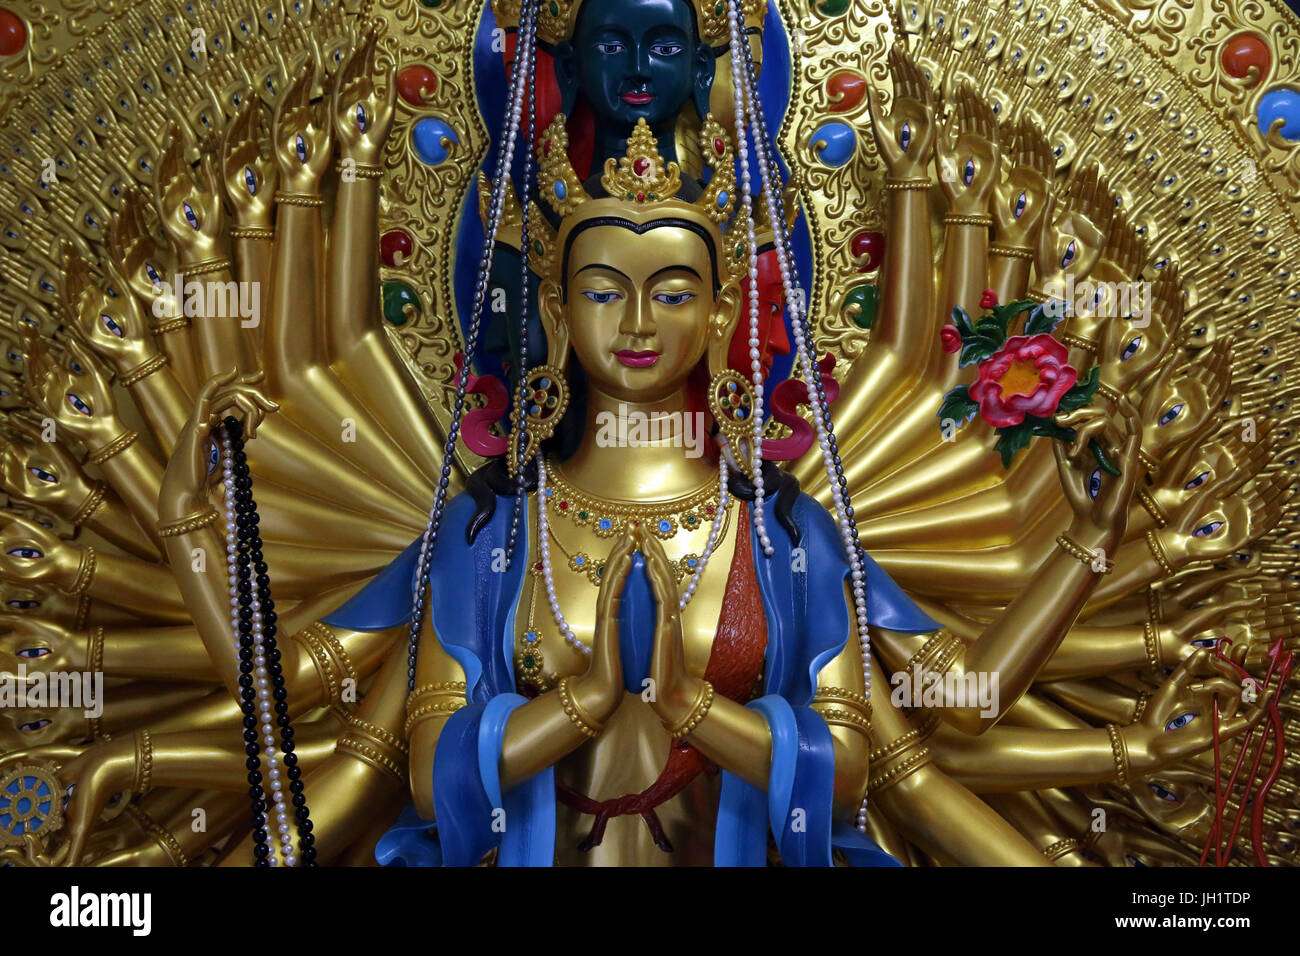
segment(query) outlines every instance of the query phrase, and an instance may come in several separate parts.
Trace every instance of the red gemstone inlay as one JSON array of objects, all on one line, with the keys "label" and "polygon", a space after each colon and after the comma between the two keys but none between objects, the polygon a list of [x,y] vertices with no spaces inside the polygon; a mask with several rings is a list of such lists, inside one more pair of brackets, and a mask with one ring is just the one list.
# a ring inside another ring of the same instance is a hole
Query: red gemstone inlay
[{"label": "red gemstone inlay", "polygon": [[639,177],[645,176],[650,166],[650,160],[646,157],[642,156],[636,158],[632,165],[633,172]]},{"label": "red gemstone inlay", "polygon": [[1256,82],[1267,73],[1271,64],[1271,54],[1267,45],[1261,37],[1251,32],[1242,32],[1228,39],[1223,48],[1221,55],[1221,61],[1224,71],[1237,79],[1244,79],[1248,77],[1252,66],[1258,69]]},{"label": "red gemstone inlay", "polygon": [[636,197],[638,202],[645,202],[645,193],[638,193]]},{"label": "red gemstone inlay", "polygon": [[413,238],[404,230],[397,229],[384,233],[380,240],[381,252],[381,257],[385,265],[389,267],[399,266],[411,258],[413,250]]},{"label": "red gemstone inlay", "polygon": [[12,11],[0,9],[0,57],[7,57],[19,53],[27,43],[27,29],[22,19]]},{"label": "red gemstone inlay", "polygon": [[836,113],[849,111],[857,107],[863,100],[866,90],[866,79],[852,71],[840,71],[831,75],[826,82],[826,87],[829,97],[829,110]]},{"label": "red gemstone inlay", "polygon": [[398,93],[406,102],[414,106],[424,106],[428,103],[427,95],[435,90],[437,83],[437,77],[430,68],[422,64],[416,64],[403,68],[397,76]]},{"label": "red gemstone inlay", "polygon": [[851,241],[851,252],[858,265],[858,272],[868,272],[877,268],[883,259],[885,247],[885,237],[883,233],[871,231],[864,231],[854,235]]},{"label": "red gemstone inlay", "polygon": [[562,510],[567,510],[569,506],[568,501],[560,501],[558,507]]},{"label": "red gemstone inlay", "polygon": [[718,155],[722,155],[725,150],[725,142],[720,136],[714,139],[714,147],[715,151]]}]

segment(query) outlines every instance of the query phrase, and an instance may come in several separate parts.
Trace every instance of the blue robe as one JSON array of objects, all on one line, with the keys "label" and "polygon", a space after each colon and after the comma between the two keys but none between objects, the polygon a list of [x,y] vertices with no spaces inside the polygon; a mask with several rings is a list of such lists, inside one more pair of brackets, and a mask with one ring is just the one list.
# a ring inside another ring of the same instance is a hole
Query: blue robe
[{"label": "blue robe", "polygon": [[[514,500],[500,496],[493,516],[470,545],[463,534],[477,507],[471,496],[462,493],[448,503],[431,565],[429,604],[440,645],[465,671],[467,704],[447,720],[434,753],[433,788],[437,824],[421,819],[411,806],[379,841],[376,852],[380,864],[396,866],[474,865],[496,847],[498,864],[550,866],[554,861],[556,794],[552,767],[503,793],[497,771],[508,714],[527,701],[517,693],[514,670],[515,622],[528,561],[515,559],[508,571],[500,571]],[[768,626],[763,683],[766,695],[748,704],[765,718],[773,735],[772,764],[766,793],[723,770],[715,842],[715,865],[765,866],[769,829],[786,865],[831,865],[832,848],[842,851],[853,865],[897,865],[896,861],[851,825],[832,820],[833,741],[825,721],[810,707],[820,670],[843,650],[853,629],[843,587],[850,571],[835,520],[817,501],[801,493],[792,510],[801,538],[797,546],[778,523],[772,498],[763,502],[774,555],[765,557],[750,522],[755,568]],[[419,547],[418,539],[353,598],[324,620],[328,625],[351,630],[382,630],[409,623]],[[643,558],[637,554],[621,601],[619,627],[625,686],[640,694],[653,652],[655,612]],[[938,628],[873,561],[866,557],[868,617],[872,625],[901,632],[925,633]],[[522,520],[516,554],[528,555],[528,521]]]}]

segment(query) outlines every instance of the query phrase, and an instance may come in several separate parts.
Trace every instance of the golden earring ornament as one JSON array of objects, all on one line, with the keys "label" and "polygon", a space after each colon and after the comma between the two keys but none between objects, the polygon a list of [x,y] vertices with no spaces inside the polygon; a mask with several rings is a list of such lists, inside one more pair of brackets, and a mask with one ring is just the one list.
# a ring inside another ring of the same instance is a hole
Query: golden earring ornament
[{"label": "golden earring ornament", "polygon": [[724,368],[713,376],[710,382],[708,394],[710,411],[723,436],[730,447],[735,464],[747,474],[752,472],[749,449],[753,439],[753,416],[757,407],[756,395],[753,383],[740,373],[730,368]]},{"label": "golden earring ornament", "polygon": [[553,435],[569,404],[569,388],[562,369],[551,365],[540,365],[529,370],[524,381],[524,400],[514,402],[510,420],[514,429],[520,428],[519,417],[522,407],[525,444],[522,459],[512,451],[507,457],[510,474],[514,474],[521,463],[526,464],[538,451],[541,444]]}]

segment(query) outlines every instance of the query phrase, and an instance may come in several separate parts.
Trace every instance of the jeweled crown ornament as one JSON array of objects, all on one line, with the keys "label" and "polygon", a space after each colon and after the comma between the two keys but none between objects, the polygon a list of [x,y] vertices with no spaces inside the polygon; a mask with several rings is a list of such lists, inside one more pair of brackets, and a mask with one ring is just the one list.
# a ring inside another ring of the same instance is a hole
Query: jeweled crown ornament
[{"label": "jeweled crown ornament", "polygon": [[[558,44],[571,40],[583,0],[547,0],[538,8],[537,27],[539,39],[548,44]],[[715,47],[725,46],[728,39],[728,16],[726,0],[689,0],[694,11],[701,40]],[[492,7],[497,24],[507,29],[518,26],[521,0],[494,0]],[[744,0],[742,5],[745,24],[750,27],[761,27],[768,6],[766,0]]]}]

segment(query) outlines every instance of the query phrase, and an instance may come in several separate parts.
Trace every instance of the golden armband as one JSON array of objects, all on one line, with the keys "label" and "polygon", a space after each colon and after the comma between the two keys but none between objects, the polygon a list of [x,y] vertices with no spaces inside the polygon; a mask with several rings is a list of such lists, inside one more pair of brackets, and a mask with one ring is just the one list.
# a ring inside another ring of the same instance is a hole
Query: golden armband
[{"label": "golden armband", "polygon": [[1161,569],[1165,578],[1173,576],[1176,572],[1163,546],[1154,531],[1147,531],[1145,537],[1148,547],[1154,559]]},{"label": "golden armband", "polygon": [[274,229],[266,227],[238,227],[230,230],[231,239],[246,239],[264,241],[271,241],[274,237]]},{"label": "golden armband", "polygon": [[604,725],[590,716],[573,697],[570,686],[570,677],[565,677],[559,681],[556,688],[563,711],[569,719],[586,737],[595,739],[604,729]]},{"label": "golden armband", "polygon": [[337,710],[344,719],[350,719],[350,711],[346,708],[343,698],[343,686],[345,681],[351,681],[354,693],[357,685],[357,676],[354,666],[341,643],[329,627],[318,621],[296,632],[293,637],[305,650],[313,662],[329,705]]},{"label": "golden armband", "polygon": [[1127,397],[1123,392],[1103,381],[1098,381],[1098,392],[1113,401],[1118,402]]},{"label": "golden armband", "polygon": [[375,769],[392,776],[404,786],[407,782],[407,761],[409,749],[406,743],[394,734],[379,726],[363,720],[353,715],[349,715],[349,727],[336,744],[336,753],[349,755]]},{"label": "golden armband", "polygon": [[1153,520],[1158,528],[1163,529],[1168,526],[1169,520],[1150,491],[1144,487],[1139,487],[1136,492],[1139,502]]},{"label": "golden armband", "polygon": [[426,720],[441,716],[448,716],[466,705],[466,681],[449,681],[423,685],[415,689],[407,699],[407,714],[404,726],[404,733],[409,741],[414,728]]},{"label": "golden armband", "polygon": [[950,669],[957,656],[965,646],[961,639],[946,628],[939,628],[905,664],[903,670],[909,672],[919,666],[923,673],[931,672],[943,673]]},{"label": "golden armband", "polygon": [[113,457],[123,452],[138,440],[139,434],[132,430],[128,430],[102,447],[89,453],[87,460],[94,464],[102,464]]},{"label": "golden armband", "polygon": [[1097,345],[1091,341],[1082,337],[1077,334],[1063,331],[1060,335],[1060,340],[1070,347],[1075,348],[1088,353],[1096,357],[1098,350]]},{"label": "golden armband", "polygon": [[162,537],[168,537],[184,535],[215,523],[220,517],[219,512],[211,506],[168,522],[159,522],[157,526],[158,534]]},{"label": "golden armband", "polygon": [[102,626],[96,626],[89,632],[87,654],[87,671],[92,674],[97,674],[103,671],[104,642],[105,630]]},{"label": "golden armband", "polygon": [[151,779],[153,767],[153,751],[151,735],[147,729],[142,729],[136,733],[135,742],[135,771],[133,779],[132,791],[137,794],[143,795],[151,789]]},{"label": "golden armband", "polygon": [[926,190],[930,189],[934,183],[929,178],[919,179],[905,179],[885,178],[882,189],[887,192],[897,191]]},{"label": "golden armband", "polygon": [[89,495],[69,518],[70,523],[79,526],[84,525],[103,505],[106,498],[107,490],[104,482],[95,482],[91,487]]},{"label": "golden armband", "polygon": [[1049,861],[1055,862],[1069,853],[1080,849],[1081,845],[1080,841],[1074,838],[1063,838],[1052,843],[1042,851]]},{"label": "golden armband", "polygon": [[232,263],[229,258],[219,257],[197,262],[181,268],[182,275],[185,280],[201,276],[232,269]]},{"label": "golden armband", "polygon": [[872,751],[869,755],[870,776],[868,784],[868,793],[877,793],[900,782],[931,762],[932,758],[929,749],[923,744],[938,724],[937,717],[932,716],[896,739]]},{"label": "golden armband", "polygon": [[[1094,573],[1107,574],[1113,570],[1114,566],[1113,562],[1105,559],[1103,552],[1087,548],[1077,543],[1067,535],[1063,533],[1057,536],[1056,543],[1063,551],[1089,567]],[[1099,562],[1101,566],[1099,571],[1097,566]]]},{"label": "golden armband", "polygon": [[82,554],[77,574],[73,582],[67,589],[67,593],[77,596],[85,594],[91,586],[97,565],[97,559],[93,547],[87,545]]},{"label": "golden armband", "polygon": [[1032,249],[1018,247],[994,242],[989,245],[988,250],[988,254],[992,256],[1004,258],[1015,258],[1032,261],[1035,255]]},{"label": "golden armband", "polygon": [[165,354],[159,353],[129,371],[119,375],[118,383],[124,387],[129,387],[139,382],[163,368],[168,364],[168,358]]},{"label": "golden armband", "polygon": [[696,729],[706,716],[714,700],[714,687],[709,681],[702,681],[702,685],[698,696],[691,709],[683,720],[676,725],[670,727],[667,723],[663,724],[673,739],[678,740],[685,738]]},{"label": "golden armband", "polygon": [[871,726],[871,703],[865,696],[849,689],[819,685],[811,705],[823,718],[828,725],[843,726],[857,731],[869,737]]},{"label": "golden armband", "polygon": [[1110,742],[1116,769],[1116,780],[1122,787],[1128,787],[1130,767],[1129,757],[1126,745],[1119,729],[1114,723],[1107,723],[1106,729]]},{"label": "golden armband", "polygon": [[313,194],[276,191],[274,198],[277,203],[285,205],[293,205],[307,207],[322,207],[325,199]]},{"label": "golden armband", "polygon": [[988,228],[993,225],[993,216],[988,214],[948,214],[943,217],[944,225],[965,226],[974,226]]},{"label": "golden armband", "polygon": [[[385,166],[358,162],[354,160],[350,161],[345,158],[336,165],[336,171],[342,174],[351,171],[358,178],[380,179],[384,175]],[[346,165],[350,162],[351,166]]]}]

